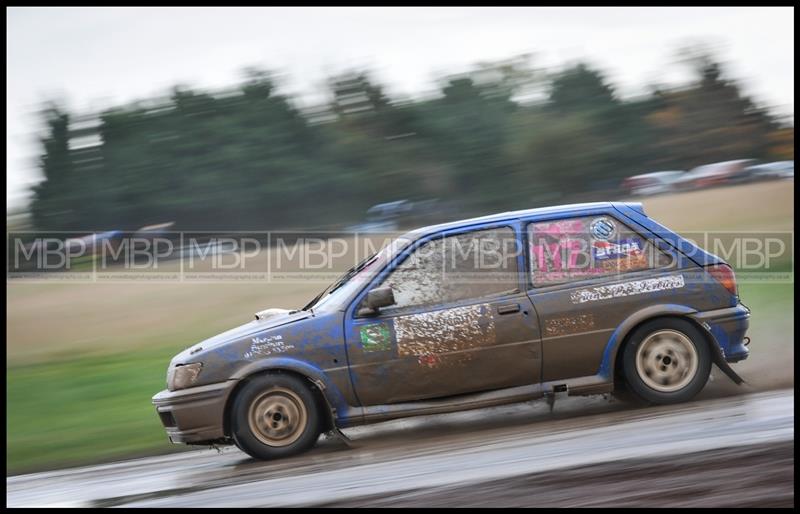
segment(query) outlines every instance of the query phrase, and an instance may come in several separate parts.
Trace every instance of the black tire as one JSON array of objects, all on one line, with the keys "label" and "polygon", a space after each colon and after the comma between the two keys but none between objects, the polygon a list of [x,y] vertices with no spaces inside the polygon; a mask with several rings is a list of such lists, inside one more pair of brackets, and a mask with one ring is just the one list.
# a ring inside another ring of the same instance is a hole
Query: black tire
[{"label": "black tire", "polygon": [[689,321],[677,318],[660,318],[647,322],[640,326],[633,332],[624,349],[623,362],[623,373],[628,391],[643,401],[650,404],[674,404],[688,401],[701,391],[709,379],[711,364],[711,353],[706,341],[698,329]]},{"label": "black tire", "polygon": [[291,456],[302,452],[312,447],[320,436],[320,412],[316,398],[304,380],[292,375],[276,373],[257,376],[249,380],[236,395],[231,412],[231,433],[236,446],[249,455],[257,459],[268,460]]},{"label": "black tire", "polygon": [[615,400],[633,407],[648,405],[648,402],[645,401],[640,397],[629,390],[627,383],[623,382],[615,384],[612,394]]}]

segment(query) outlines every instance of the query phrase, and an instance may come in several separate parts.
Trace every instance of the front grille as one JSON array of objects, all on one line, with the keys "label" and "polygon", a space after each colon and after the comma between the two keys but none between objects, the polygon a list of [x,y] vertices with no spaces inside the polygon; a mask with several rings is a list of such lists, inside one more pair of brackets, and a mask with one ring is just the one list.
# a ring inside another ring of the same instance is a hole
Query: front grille
[{"label": "front grille", "polygon": [[158,413],[162,423],[167,428],[176,426],[176,422],[172,412],[168,411],[159,411]]}]

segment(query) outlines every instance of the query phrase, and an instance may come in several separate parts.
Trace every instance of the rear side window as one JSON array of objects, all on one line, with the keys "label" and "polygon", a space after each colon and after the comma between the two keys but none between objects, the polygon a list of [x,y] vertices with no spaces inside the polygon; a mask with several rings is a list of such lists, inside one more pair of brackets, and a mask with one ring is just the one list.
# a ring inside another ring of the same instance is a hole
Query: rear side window
[{"label": "rear side window", "polygon": [[644,237],[612,216],[597,215],[534,223],[528,224],[529,259],[533,285],[539,287],[604,276],[669,266],[671,260],[669,256],[655,247]]}]

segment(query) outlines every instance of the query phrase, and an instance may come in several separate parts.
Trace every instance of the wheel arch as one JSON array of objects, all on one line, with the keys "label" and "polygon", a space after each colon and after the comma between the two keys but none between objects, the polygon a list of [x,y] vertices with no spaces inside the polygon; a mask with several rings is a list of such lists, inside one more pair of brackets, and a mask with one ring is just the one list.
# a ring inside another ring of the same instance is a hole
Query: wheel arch
[{"label": "wheel arch", "polygon": [[696,309],[684,305],[674,304],[660,304],[646,307],[631,314],[615,329],[606,345],[600,367],[599,374],[612,382],[616,380],[618,371],[621,367],[618,362],[623,352],[620,351],[628,341],[632,333],[641,325],[654,319],[664,317],[672,317],[690,320],[699,327],[704,336],[705,332],[699,324],[689,316],[696,313]]},{"label": "wheel arch", "polygon": [[698,331],[710,350],[712,362],[734,382],[738,385],[744,382],[732,369],[725,360],[717,341],[707,327],[693,316],[697,311],[688,307],[679,305],[672,305],[668,306],[651,306],[655,307],[668,307],[666,308],[645,308],[626,319],[612,335],[606,350],[613,344],[611,353],[604,356],[605,369],[601,368],[601,373],[605,374],[615,385],[620,382],[624,349],[636,329],[642,325],[655,319],[666,318],[672,318],[684,320],[692,324]]},{"label": "wheel arch", "polygon": [[334,413],[331,406],[336,404],[331,401],[333,396],[341,396],[322,371],[303,362],[292,359],[268,359],[263,361],[259,361],[246,366],[234,374],[232,378],[238,381],[226,400],[223,412],[223,432],[226,437],[231,437],[231,420],[232,408],[236,397],[243,387],[255,377],[272,374],[280,374],[291,375],[304,381],[316,399],[323,423],[323,432],[331,429],[335,425]]}]

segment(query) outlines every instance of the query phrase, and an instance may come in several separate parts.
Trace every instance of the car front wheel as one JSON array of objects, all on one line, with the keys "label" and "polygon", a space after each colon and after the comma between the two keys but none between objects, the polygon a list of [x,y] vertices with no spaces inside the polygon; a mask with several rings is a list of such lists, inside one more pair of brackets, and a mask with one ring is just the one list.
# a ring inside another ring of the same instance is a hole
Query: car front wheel
[{"label": "car front wheel", "polygon": [[267,374],[250,379],[238,393],[234,400],[231,423],[232,434],[235,444],[243,451],[255,458],[265,460],[289,456],[305,451],[315,444],[320,434],[320,415],[313,394],[301,378],[284,374]]},{"label": "car front wheel", "polygon": [[646,402],[654,404],[669,404],[687,401],[694,397],[706,384],[710,375],[711,361],[710,350],[698,329],[688,321],[679,319],[666,318],[649,321],[636,329],[624,350],[623,371],[629,391]]}]

